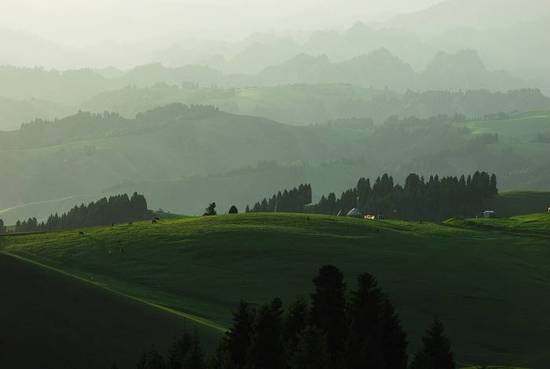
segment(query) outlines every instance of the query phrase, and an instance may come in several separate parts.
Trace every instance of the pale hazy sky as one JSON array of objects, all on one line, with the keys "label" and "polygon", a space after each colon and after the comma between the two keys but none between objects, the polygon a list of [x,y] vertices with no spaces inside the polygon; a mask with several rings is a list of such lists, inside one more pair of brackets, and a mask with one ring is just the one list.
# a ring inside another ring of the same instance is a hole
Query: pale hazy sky
[{"label": "pale hazy sky", "polygon": [[130,42],[141,40],[178,37],[204,37],[225,39],[241,37],[254,31],[290,30],[307,30],[320,27],[340,27],[358,20],[375,20],[392,14],[417,10],[442,0],[0,0],[0,28],[5,28],[26,31],[54,41],[70,44],[83,44],[98,43],[104,40]]}]

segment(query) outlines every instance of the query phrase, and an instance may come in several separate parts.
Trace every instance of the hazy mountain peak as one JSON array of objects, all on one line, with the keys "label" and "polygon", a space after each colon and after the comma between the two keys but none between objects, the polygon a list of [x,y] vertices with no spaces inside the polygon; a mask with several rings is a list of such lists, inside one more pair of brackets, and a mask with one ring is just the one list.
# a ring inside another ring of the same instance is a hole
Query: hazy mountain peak
[{"label": "hazy mountain peak", "polygon": [[439,86],[442,88],[473,89],[484,88],[492,90],[495,89],[508,89],[512,88],[525,87],[525,83],[505,72],[499,72],[489,71],[481,59],[477,51],[473,50],[461,50],[455,53],[439,52],[425,70],[422,74],[423,78],[423,82],[433,88]]},{"label": "hazy mountain peak", "polygon": [[486,68],[479,54],[476,50],[469,49],[459,50],[459,51],[455,53],[450,53],[442,51],[438,52],[431,63],[428,68],[435,68],[443,66],[448,67],[453,67],[462,68],[468,70],[484,70],[485,72]]},{"label": "hazy mountain peak", "polygon": [[365,35],[366,34],[373,32],[373,29],[369,26],[363,22],[358,22],[354,23],[344,34],[348,37],[361,37]]},{"label": "hazy mountain peak", "polygon": [[330,61],[327,55],[312,55],[304,53],[300,53],[283,64],[287,64],[299,65],[322,64],[326,64],[330,63]]}]

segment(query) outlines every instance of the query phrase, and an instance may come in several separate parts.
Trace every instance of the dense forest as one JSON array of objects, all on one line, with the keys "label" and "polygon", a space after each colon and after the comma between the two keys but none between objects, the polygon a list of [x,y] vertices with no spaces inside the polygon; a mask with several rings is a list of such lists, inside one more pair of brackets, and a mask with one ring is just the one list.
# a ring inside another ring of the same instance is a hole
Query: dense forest
[{"label": "dense forest", "polygon": [[311,185],[302,185],[291,190],[286,190],[255,204],[249,211],[254,212],[274,212],[278,211],[297,212],[305,211],[315,213],[334,215],[344,215],[356,208],[354,215],[372,214],[377,216],[410,220],[442,220],[451,217],[468,217],[478,215],[490,200],[498,194],[497,181],[496,175],[477,171],[472,175],[452,176],[446,177],[430,176],[428,180],[416,174],[410,174],[406,179],[404,185],[396,184],[392,176],[385,174],[379,177],[373,182],[366,178],[361,178],[355,187],[345,191],[338,197],[333,193],[323,195],[317,204],[311,204]]},{"label": "dense forest", "polygon": [[76,206],[66,213],[60,215],[56,214],[52,214],[45,222],[40,222],[34,217],[21,221],[17,221],[15,228],[15,232],[32,232],[79,228],[114,224],[124,222],[143,220],[147,217],[149,213],[146,200],[144,196],[135,192],[130,198],[127,194],[123,194],[100,199],[87,205]]},{"label": "dense forest", "polygon": [[257,203],[251,208],[247,206],[246,211],[249,212],[304,212],[306,206],[312,202],[312,192],[310,184],[303,184],[290,190],[280,191],[269,199],[264,199],[260,202]]},{"label": "dense forest", "polygon": [[208,359],[201,346],[198,336],[187,333],[176,339],[166,358],[154,348],[143,354],[136,369],[356,369],[364,368],[375,369],[455,369],[454,355],[442,323],[437,318],[426,332],[418,351],[409,361],[407,336],[402,327],[399,316],[390,300],[378,285],[376,278],[367,272],[358,276],[356,289],[348,292],[342,271],[333,266],[327,265],[320,268],[317,276],[313,279],[314,291],[308,300],[300,298],[285,308],[280,298],[275,298],[269,303],[257,305],[242,301],[234,313],[232,326],[222,339],[214,355]]}]

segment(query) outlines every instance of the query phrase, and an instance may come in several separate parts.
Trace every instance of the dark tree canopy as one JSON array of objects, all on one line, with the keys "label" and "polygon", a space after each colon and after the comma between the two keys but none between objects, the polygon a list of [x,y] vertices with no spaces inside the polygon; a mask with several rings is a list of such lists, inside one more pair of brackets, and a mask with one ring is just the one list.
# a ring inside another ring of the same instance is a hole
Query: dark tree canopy
[{"label": "dark tree canopy", "polygon": [[315,291],[311,296],[311,321],[314,326],[318,328],[326,335],[331,367],[339,367],[342,363],[347,334],[346,317],[346,301],[345,299],[346,289],[341,271],[332,265],[328,265],[321,268],[318,275],[314,279]]},{"label": "dark tree canopy", "polygon": [[416,354],[411,365],[411,369],[455,369],[454,355],[451,350],[450,340],[445,336],[443,323],[439,319],[435,319],[430,328],[427,330],[425,335],[422,339],[423,344],[421,349]]},{"label": "dark tree canopy", "polygon": [[248,363],[247,368],[254,369],[285,369],[284,347],[283,340],[283,316],[282,303],[280,299],[276,298],[270,304],[266,304],[260,307],[256,316],[256,320],[254,324],[254,330],[248,356]]},{"label": "dark tree canopy", "polygon": [[207,208],[206,208],[204,213],[203,216],[213,216],[217,215],[216,208],[216,204],[217,203],[213,202],[209,204]]},{"label": "dark tree canopy", "polygon": [[153,347],[151,350],[143,354],[140,360],[137,365],[136,369],[167,369],[166,363],[164,359],[160,353]]},{"label": "dark tree canopy", "polygon": [[339,213],[345,214],[355,207],[361,212],[409,220],[440,220],[452,217],[463,217],[474,216],[484,210],[487,202],[498,194],[496,175],[483,172],[476,172],[472,175],[456,177],[448,177],[430,176],[428,180],[416,174],[411,174],[407,177],[403,186],[394,183],[394,179],[387,174],[377,178],[372,184],[369,179],[361,178],[356,187],[343,192],[338,199],[334,193],[322,197],[318,204],[309,208],[311,212],[335,215]]},{"label": "dark tree canopy", "polygon": [[407,220],[432,220],[437,221],[447,219],[451,217],[470,217],[478,214],[485,209],[490,200],[498,194],[496,175],[478,171],[471,175],[456,177],[448,177],[430,176],[427,180],[416,173],[410,174],[403,185],[396,184],[392,176],[385,174],[372,181],[366,178],[360,178],[356,186],[343,192],[339,197],[332,193],[322,196],[317,204],[311,204],[312,190],[310,185],[302,185],[291,190],[285,190],[274,195],[270,199],[266,198],[247,211],[258,212],[307,212],[331,215],[346,214],[355,208],[359,214],[369,214],[378,215],[388,218],[395,218]]},{"label": "dark tree canopy", "polygon": [[[298,299],[284,310],[282,301],[278,298],[254,308],[248,303],[241,301],[233,316],[233,323],[220,342],[217,350],[210,360],[205,361],[197,334],[193,336],[187,333],[176,339],[165,360],[156,350],[145,352],[138,364],[137,369],[348,369],[407,369],[408,363],[407,349],[408,343],[399,318],[391,302],[379,286],[374,276],[365,272],[358,277],[356,287],[348,295],[342,272],[331,264],[320,268],[318,275],[313,279],[314,287],[310,303],[303,299]],[[423,339],[423,346],[414,359],[411,369],[455,369],[449,340],[445,337],[442,323],[436,320]]]},{"label": "dark tree canopy", "polygon": [[302,184],[296,188],[280,191],[269,199],[265,198],[262,201],[258,202],[251,208],[247,206],[247,209],[252,212],[303,212],[306,206],[312,202],[312,194],[311,185],[307,184]]},{"label": "dark tree canopy", "polygon": [[247,302],[241,301],[238,308],[233,317],[233,325],[224,338],[222,342],[223,350],[227,351],[227,358],[232,367],[239,369],[245,368],[248,357],[248,351],[253,338],[254,330],[255,312]]},{"label": "dark tree canopy", "polygon": [[127,194],[123,194],[100,199],[87,205],[76,206],[66,213],[60,215],[56,214],[50,215],[46,222],[39,223],[36,218],[30,218],[27,220],[16,222],[15,232],[27,232],[46,231],[87,227],[142,220],[146,219],[149,214],[147,202],[144,196],[135,192],[130,198]]}]

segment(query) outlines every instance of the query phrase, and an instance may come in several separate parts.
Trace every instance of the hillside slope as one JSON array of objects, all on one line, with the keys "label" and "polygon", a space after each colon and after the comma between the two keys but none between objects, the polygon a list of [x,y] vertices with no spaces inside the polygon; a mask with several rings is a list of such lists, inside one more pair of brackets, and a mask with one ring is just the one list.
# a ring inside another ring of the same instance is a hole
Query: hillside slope
[{"label": "hillside slope", "polygon": [[205,329],[182,318],[129,299],[68,276],[0,254],[0,294],[2,298],[2,308],[0,312],[0,368],[34,369],[38,368],[49,369],[79,368],[102,369],[109,368],[115,361],[121,369],[134,368],[141,353],[154,345],[164,352],[169,348],[172,338],[186,330],[199,329],[207,347],[212,348],[219,335],[215,330]]},{"label": "hillside slope", "polygon": [[[76,205],[83,199],[92,199],[116,193],[137,191],[146,195],[152,209],[163,208],[181,214],[199,214],[207,203],[215,201],[223,206],[222,211],[234,204],[241,208],[279,190],[303,183],[311,183],[317,198],[330,192],[340,192],[355,186],[360,177],[375,178],[387,172],[401,183],[408,174],[454,176],[484,170],[497,174],[500,191],[521,190],[548,190],[550,143],[550,114],[546,112],[496,114],[493,120],[472,121],[445,117],[390,119],[381,125],[375,125],[368,119],[338,119],[326,124],[303,127],[292,126],[259,117],[226,113],[210,107],[174,104],[139,114],[133,120],[111,113],[96,114],[82,113],[52,122],[36,121],[12,132],[0,132],[0,152],[4,163],[0,168],[0,218],[11,224],[17,218],[48,215],[56,202],[61,210]],[[515,100],[514,93],[497,101]],[[517,96],[528,96],[530,92],[526,91]],[[449,101],[458,95],[449,94]]]},{"label": "hillside slope", "polygon": [[359,147],[360,143],[347,142],[339,137],[330,137],[324,133],[302,127],[292,127],[262,118],[224,113],[209,107],[188,107],[176,104],[146,112],[131,120],[112,114],[93,115],[88,113],[82,113],[54,122],[34,122],[17,131],[0,133],[0,152],[5,163],[0,170],[0,185],[4,190],[0,197],[0,209],[36,202],[72,196],[85,196],[99,193],[110,187],[134,181],[163,180],[173,180],[196,175],[207,175],[255,165],[259,162],[270,161],[290,163],[296,161],[317,162],[341,157]]},{"label": "hillside slope", "polygon": [[[205,317],[223,324],[229,323],[231,310],[241,297],[259,303],[277,294],[287,302],[297,295],[307,295],[310,291],[310,280],[320,265],[330,263],[342,268],[351,288],[355,276],[364,271],[374,273],[398,307],[414,348],[430,319],[436,314],[445,321],[461,364],[478,363],[497,363],[546,368],[550,362],[546,344],[549,338],[550,322],[545,318],[550,307],[550,239],[536,235],[469,229],[428,224],[385,221],[369,223],[354,219],[294,214],[248,214],[207,218],[192,218],[164,221],[159,224],[136,224],[86,230],[83,236],[76,231],[3,238],[3,250],[47,263],[87,278],[91,277],[111,288],[173,308]],[[545,225],[550,223],[550,218],[544,218]]]}]

